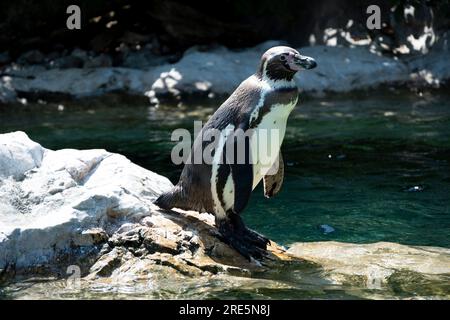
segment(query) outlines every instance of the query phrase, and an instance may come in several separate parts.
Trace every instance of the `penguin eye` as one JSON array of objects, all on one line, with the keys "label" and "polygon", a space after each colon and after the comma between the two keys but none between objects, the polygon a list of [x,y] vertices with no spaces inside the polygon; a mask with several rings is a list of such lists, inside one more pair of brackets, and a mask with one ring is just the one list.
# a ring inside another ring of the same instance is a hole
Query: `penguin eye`
[{"label": "penguin eye", "polygon": [[282,62],[286,61],[286,56],[285,55],[281,55],[280,57],[280,61],[284,61]]}]

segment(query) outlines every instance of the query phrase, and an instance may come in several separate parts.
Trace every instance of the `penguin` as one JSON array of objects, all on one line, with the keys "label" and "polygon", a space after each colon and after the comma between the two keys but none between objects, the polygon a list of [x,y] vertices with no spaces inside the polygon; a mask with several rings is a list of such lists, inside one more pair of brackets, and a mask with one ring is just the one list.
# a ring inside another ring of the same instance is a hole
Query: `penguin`
[{"label": "penguin", "polygon": [[[293,77],[298,71],[315,68],[317,64],[313,58],[302,55],[295,49],[285,46],[277,46],[268,50],[262,55],[256,72],[240,84],[237,88],[209,119],[195,140],[178,182],[171,190],[160,195],[154,203],[163,209],[177,208],[212,213],[215,217],[215,223],[222,240],[227,243],[249,260],[263,258],[267,252],[268,239],[244,225],[241,215],[248,203],[251,193],[262,180],[264,185],[264,195],[268,198],[272,197],[280,191],[284,174],[284,167],[280,149],[285,133],[288,116],[296,105],[298,98],[298,89]],[[263,158],[257,150],[261,149],[261,140],[269,150]],[[271,134],[269,139],[258,139],[265,132],[275,132],[274,139]],[[210,154],[209,161],[204,160],[206,154]],[[201,161],[194,160],[200,154]]]}]

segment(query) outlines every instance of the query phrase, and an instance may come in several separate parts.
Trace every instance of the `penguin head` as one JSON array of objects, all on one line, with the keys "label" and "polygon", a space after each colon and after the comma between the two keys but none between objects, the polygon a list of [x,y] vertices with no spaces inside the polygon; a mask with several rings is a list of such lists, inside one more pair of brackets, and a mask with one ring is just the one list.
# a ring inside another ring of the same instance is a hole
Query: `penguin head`
[{"label": "penguin head", "polygon": [[301,70],[305,70],[314,68],[318,65],[313,58],[301,55],[297,50],[286,46],[276,46],[268,50],[262,55],[258,72],[261,77],[267,77],[272,80],[292,80],[295,73]]}]

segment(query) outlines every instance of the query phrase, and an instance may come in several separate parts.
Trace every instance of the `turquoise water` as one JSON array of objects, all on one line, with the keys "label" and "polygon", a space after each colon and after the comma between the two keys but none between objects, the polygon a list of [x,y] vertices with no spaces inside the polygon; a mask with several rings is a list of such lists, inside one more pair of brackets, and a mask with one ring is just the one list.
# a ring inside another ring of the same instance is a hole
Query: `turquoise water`
[{"label": "turquoise water", "polygon": [[[318,98],[302,101],[291,116],[282,150],[286,164],[285,182],[281,193],[273,199],[264,199],[261,186],[256,189],[243,216],[250,226],[269,237],[284,244],[300,241],[331,240],[364,243],[379,241],[390,241],[407,244],[450,247],[450,96],[444,93],[419,95],[409,92],[379,92],[375,95],[361,94],[349,96]],[[123,154],[139,165],[167,176],[175,183],[182,168],[171,163],[170,152],[174,143],[170,141],[170,133],[177,128],[186,128],[193,132],[193,121],[207,118],[221,102],[191,103],[181,108],[164,106],[157,109],[147,106],[145,102],[130,102],[117,98],[63,103],[63,108],[57,104],[31,104],[24,106],[4,106],[0,108],[0,133],[23,130],[34,140],[51,149],[70,148],[102,148]]]}]

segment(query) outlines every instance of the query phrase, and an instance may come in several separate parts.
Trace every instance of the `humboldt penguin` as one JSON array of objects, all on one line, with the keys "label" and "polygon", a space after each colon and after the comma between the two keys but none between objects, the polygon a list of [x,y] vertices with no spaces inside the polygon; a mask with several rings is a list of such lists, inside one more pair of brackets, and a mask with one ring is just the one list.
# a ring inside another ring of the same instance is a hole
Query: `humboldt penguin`
[{"label": "humboldt penguin", "polygon": [[[215,217],[215,222],[222,239],[248,259],[260,259],[265,255],[269,240],[256,232],[249,229],[245,226],[240,215],[248,203],[252,190],[263,180],[265,197],[270,198],[280,191],[284,173],[283,160],[279,149],[284,138],[288,116],[297,103],[298,90],[293,77],[298,71],[317,67],[313,58],[302,55],[295,49],[284,46],[278,46],[270,49],[263,54],[256,72],[241,83],[231,95],[208,120],[195,140],[178,182],[171,190],[159,196],[154,203],[164,209],[176,208],[213,213]],[[199,154],[201,161],[194,161]],[[209,153],[209,161],[204,160]],[[267,150],[261,154],[260,149]]]}]

